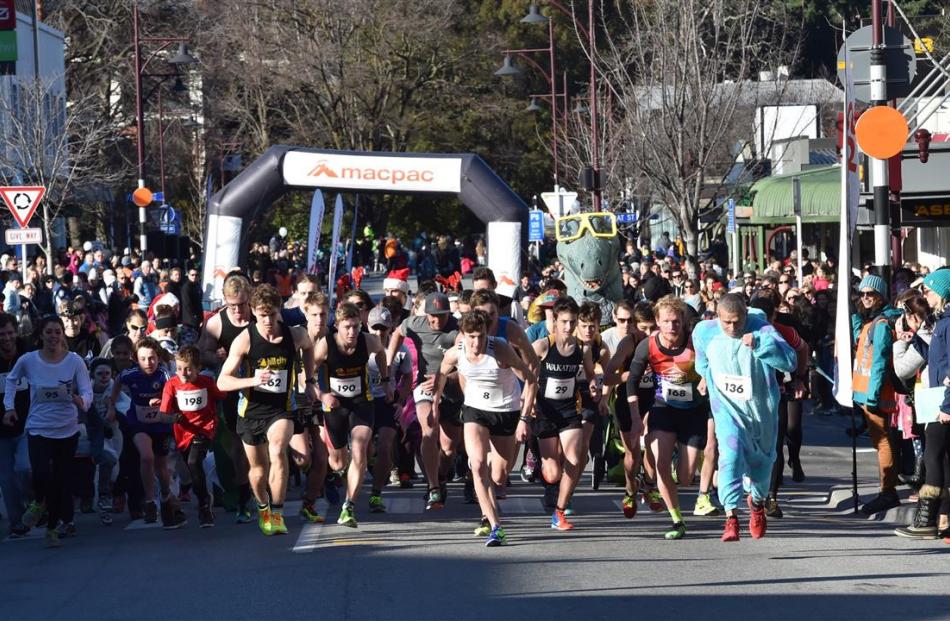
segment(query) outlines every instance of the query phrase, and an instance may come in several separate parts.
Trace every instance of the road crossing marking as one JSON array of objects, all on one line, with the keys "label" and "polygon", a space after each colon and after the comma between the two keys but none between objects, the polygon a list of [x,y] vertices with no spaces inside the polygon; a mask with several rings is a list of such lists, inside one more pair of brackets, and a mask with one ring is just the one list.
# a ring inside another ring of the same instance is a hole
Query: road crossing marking
[{"label": "road crossing marking", "polygon": [[425,502],[422,498],[414,497],[383,497],[383,502],[386,509],[386,513],[393,514],[422,514],[425,510]]},{"label": "road crossing marking", "polygon": [[499,501],[499,505],[500,509],[503,514],[526,514],[545,513],[541,499],[537,498],[515,497],[509,497]]},{"label": "road crossing marking", "polygon": [[[311,552],[316,548],[325,523],[320,523],[302,522],[303,526],[296,542],[292,550],[295,553],[307,553]],[[320,499],[315,504],[317,510],[327,521],[331,520],[327,514],[328,504],[325,499]],[[299,506],[303,503],[294,502],[285,504],[285,509],[293,505],[298,507],[296,512],[299,512]],[[288,510],[286,514],[292,514]]]},{"label": "road crossing marking", "polygon": [[144,519],[136,519],[138,520],[133,520],[130,524],[126,526],[124,530],[128,531],[131,530],[139,530],[159,528],[161,527],[161,522],[157,521],[153,523],[145,523]]}]

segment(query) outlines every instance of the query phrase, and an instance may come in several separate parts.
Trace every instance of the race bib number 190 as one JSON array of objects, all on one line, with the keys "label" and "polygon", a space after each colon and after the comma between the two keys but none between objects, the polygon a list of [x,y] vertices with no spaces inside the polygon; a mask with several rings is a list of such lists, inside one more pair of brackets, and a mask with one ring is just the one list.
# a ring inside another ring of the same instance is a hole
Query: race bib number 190
[{"label": "race bib number 190", "polygon": [[359,396],[361,389],[361,378],[359,376],[350,378],[342,378],[330,377],[329,381],[332,394],[339,397],[350,398]]}]

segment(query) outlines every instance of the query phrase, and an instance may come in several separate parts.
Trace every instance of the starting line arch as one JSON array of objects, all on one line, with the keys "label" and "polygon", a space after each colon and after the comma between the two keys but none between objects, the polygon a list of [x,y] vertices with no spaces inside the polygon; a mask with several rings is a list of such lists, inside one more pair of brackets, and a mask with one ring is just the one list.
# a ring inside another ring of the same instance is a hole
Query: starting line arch
[{"label": "starting line arch", "polygon": [[289,191],[317,189],[387,194],[431,194],[454,195],[487,226],[488,264],[493,270],[502,293],[509,287],[513,290],[520,277],[520,261],[529,209],[523,200],[477,155],[339,151],[277,145],[271,147],[219,191],[211,197],[207,210],[203,275],[203,292],[205,300],[213,304],[220,302],[223,278],[227,271],[242,264],[241,257],[247,257],[248,242],[244,237],[248,224],[262,217],[276,199]]}]

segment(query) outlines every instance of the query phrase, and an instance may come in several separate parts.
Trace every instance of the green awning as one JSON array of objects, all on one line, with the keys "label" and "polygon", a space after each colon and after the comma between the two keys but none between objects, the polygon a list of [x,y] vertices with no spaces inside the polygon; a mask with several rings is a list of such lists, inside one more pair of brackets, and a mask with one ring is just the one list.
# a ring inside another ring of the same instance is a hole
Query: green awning
[{"label": "green awning", "polygon": [[793,199],[793,178],[800,178],[802,207],[802,219],[804,223],[839,222],[841,194],[841,180],[840,165],[815,168],[792,174],[774,176],[761,179],[752,186],[750,193],[752,197],[752,214],[749,221],[753,224],[788,224],[795,223]]}]

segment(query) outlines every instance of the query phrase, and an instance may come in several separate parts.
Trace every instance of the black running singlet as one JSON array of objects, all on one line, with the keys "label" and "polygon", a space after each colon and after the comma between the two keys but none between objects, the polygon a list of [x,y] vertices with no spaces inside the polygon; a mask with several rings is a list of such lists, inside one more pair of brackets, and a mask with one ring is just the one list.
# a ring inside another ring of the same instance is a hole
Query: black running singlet
[{"label": "black running singlet", "polygon": [[291,329],[280,323],[281,339],[279,343],[270,342],[261,335],[256,324],[249,324],[248,329],[250,340],[249,350],[244,359],[244,377],[252,377],[266,370],[270,371],[270,377],[267,382],[243,391],[239,412],[241,416],[249,417],[258,416],[271,416],[279,412],[291,412],[296,410],[296,365],[297,351]]},{"label": "black running singlet", "polygon": [[335,333],[330,333],[327,337],[328,354],[325,365],[327,376],[327,384],[331,393],[338,398],[372,400],[371,386],[369,382],[368,364],[369,356],[366,340],[366,334],[361,332],[358,337],[357,346],[352,354],[346,354],[338,347]]},{"label": "black running singlet", "polygon": [[576,340],[573,353],[568,356],[564,356],[558,351],[554,336],[548,336],[548,352],[541,362],[539,378],[539,400],[542,414],[549,412],[555,412],[561,414],[580,411],[581,403],[579,396],[580,388],[577,379],[578,372],[583,366],[583,350],[580,343]]}]

